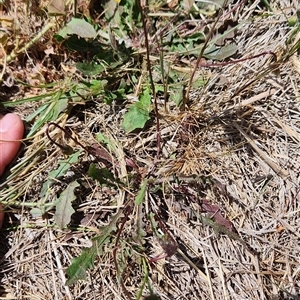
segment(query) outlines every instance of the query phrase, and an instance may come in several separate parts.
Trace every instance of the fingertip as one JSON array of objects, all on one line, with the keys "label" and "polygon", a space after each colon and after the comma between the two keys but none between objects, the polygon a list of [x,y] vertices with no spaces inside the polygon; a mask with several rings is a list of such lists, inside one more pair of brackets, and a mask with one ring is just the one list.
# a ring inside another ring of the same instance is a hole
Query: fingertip
[{"label": "fingertip", "polygon": [[18,140],[22,138],[24,131],[24,127],[23,122],[19,116],[15,114],[11,113],[9,113],[4,116],[0,117],[0,133],[3,139],[12,140]]},{"label": "fingertip", "polygon": [[[19,116],[15,114],[10,113],[3,116],[0,115],[0,176],[4,171],[5,167],[8,165],[18,152],[21,142],[18,140],[21,140],[23,136],[24,132],[24,127],[23,122]],[[4,214],[2,210],[4,208],[0,204],[0,227],[1,229],[4,218]]]},{"label": "fingertip", "polygon": [[24,132],[24,126],[22,121],[20,117],[15,114],[10,113],[0,118],[0,175],[2,174],[5,168],[13,159],[17,153],[19,149]]}]

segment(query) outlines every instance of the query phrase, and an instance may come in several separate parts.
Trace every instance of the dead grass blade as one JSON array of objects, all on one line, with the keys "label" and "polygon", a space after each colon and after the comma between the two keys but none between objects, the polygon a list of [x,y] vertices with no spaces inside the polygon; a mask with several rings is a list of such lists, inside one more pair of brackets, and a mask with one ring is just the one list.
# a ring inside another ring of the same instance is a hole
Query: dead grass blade
[{"label": "dead grass blade", "polygon": [[289,173],[285,170],[280,167],[264,152],[258,147],[253,139],[240,127],[237,123],[233,121],[232,123],[236,128],[244,137],[247,141],[257,153],[273,170],[276,174],[280,175],[283,179],[289,176]]}]

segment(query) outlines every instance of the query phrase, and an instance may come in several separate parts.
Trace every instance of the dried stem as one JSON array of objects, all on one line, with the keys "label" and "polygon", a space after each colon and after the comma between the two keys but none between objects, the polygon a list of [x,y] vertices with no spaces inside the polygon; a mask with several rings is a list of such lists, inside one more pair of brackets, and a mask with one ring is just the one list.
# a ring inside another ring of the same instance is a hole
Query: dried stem
[{"label": "dried stem", "polygon": [[161,143],[160,126],[158,108],[157,97],[156,95],[154,82],[152,74],[150,58],[150,49],[147,30],[146,21],[146,19],[144,13],[144,7],[142,7],[141,0],[138,0],[137,2],[141,16],[143,27],[144,34],[145,38],[146,53],[147,67],[149,74],[150,82],[154,100],[154,108],[156,120],[157,143],[157,150],[156,159],[158,159],[160,154],[161,148]]},{"label": "dried stem", "polygon": [[[222,15],[222,11],[220,10],[215,22],[214,23],[202,47],[199,55],[197,59],[195,68],[194,68],[190,77],[189,81],[183,100],[182,109],[185,110],[189,99],[189,96],[193,81],[197,68],[200,63],[201,59],[203,56],[205,50],[214,32],[214,30],[218,22]],[[224,8],[227,4],[228,0],[226,0],[223,5]]]}]

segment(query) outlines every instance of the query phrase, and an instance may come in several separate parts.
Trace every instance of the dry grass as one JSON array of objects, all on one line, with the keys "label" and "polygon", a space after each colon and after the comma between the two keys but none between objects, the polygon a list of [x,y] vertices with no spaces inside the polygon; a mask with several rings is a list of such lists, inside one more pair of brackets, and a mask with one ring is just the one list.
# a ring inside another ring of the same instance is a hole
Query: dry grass
[{"label": "dry grass", "polygon": [[[238,47],[238,57],[243,59],[269,50],[277,54],[279,63],[275,66],[269,55],[217,68],[202,68],[203,74],[210,74],[210,80],[205,88],[190,92],[189,110],[182,112],[169,102],[167,114],[161,106],[162,155],[157,162],[144,208],[136,207],[126,222],[118,249],[119,268],[123,270],[122,281],[132,298],[136,297],[145,276],[143,257],[151,258],[162,253],[162,249],[148,219],[150,211],[157,210],[179,245],[179,250],[175,255],[148,265],[150,283],[154,292],[164,299],[299,299],[300,291],[300,206],[300,108],[299,91],[300,81],[299,54],[289,55],[289,50],[299,37],[285,45],[291,31],[286,20],[300,9],[298,1],[271,1],[274,11],[267,16],[260,16],[257,0],[232,14],[240,23],[235,36]],[[82,185],[76,195],[76,210],[70,230],[58,230],[53,221],[51,210],[45,218],[33,218],[29,208],[32,203],[41,203],[40,190],[50,171],[56,168],[62,152],[46,138],[44,128],[39,128],[30,141],[25,142],[21,155],[1,188],[1,200],[13,198],[15,204],[10,206],[7,229],[2,231],[1,299],[126,299],[114,265],[112,251],[114,244],[108,245],[97,259],[93,270],[89,272],[87,281],[82,281],[70,286],[65,285],[65,271],[72,259],[80,254],[83,248],[91,246],[91,240],[127,201],[133,201],[138,187],[120,189],[98,186],[86,173],[92,158],[83,153],[78,163],[71,166],[71,171],[49,191],[47,202],[53,201],[68,184],[75,179]],[[138,134],[125,134],[120,125],[122,115],[126,111],[123,106],[103,104],[98,98],[72,111],[61,114],[57,122],[68,127],[79,140],[87,146],[95,142],[95,133],[100,132],[108,136],[114,145],[113,156],[120,164],[114,167],[120,179],[138,175],[126,168],[125,157],[132,159],[138,165],[140,174],[146,174],[153,165],[157,148],[155,124],[150,124]],[[216,226],[212,228],[201,216],[201,207],[197,201],[189,201],[188,192],[219,206],[224,216],[231,221],[243,241]],[[15,108],[25,118],[39,105],[26,103]],[[44,92],[40,89],[23,88],[12,97],[19,98]],[[52,138],[60,139],[60,130],[52,130]],[[53,70],[52,77],[57,81],[63,77]],[[16,76],[16,64],[12,63],[9,71]],[[181,181],[178,187],[173,181],[174,173]],[[30,73],[30,66],[25,64],[23,72]],[[137,233],[138,229],[145,231],[143,238]],[[37,56],[33,52],[34,64],[38,64]],[[204,181],[203,177],[210,178],[212,182]],[[160,191],[154,191],[157,186],[161,187]],[[143,296],[150,291],[144,289]],[[139,247],[144,248],[142,256]]]}]

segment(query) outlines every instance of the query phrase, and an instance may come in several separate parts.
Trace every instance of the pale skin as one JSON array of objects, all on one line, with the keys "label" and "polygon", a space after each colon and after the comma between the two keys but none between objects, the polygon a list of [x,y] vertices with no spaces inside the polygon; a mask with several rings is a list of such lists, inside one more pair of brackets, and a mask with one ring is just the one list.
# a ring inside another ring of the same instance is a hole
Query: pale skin
[{"label": "pale skin", "polygon": [[[0,115],[0,176],[2,175],[7,165],[13,160],[17,153],[20,147],[24,131],[24,126],[22,121],[19,116],[9,113],[4,116]],[[0,204],[0,229],[2,226],[4,215],[2,211],[2,207]]]}]

